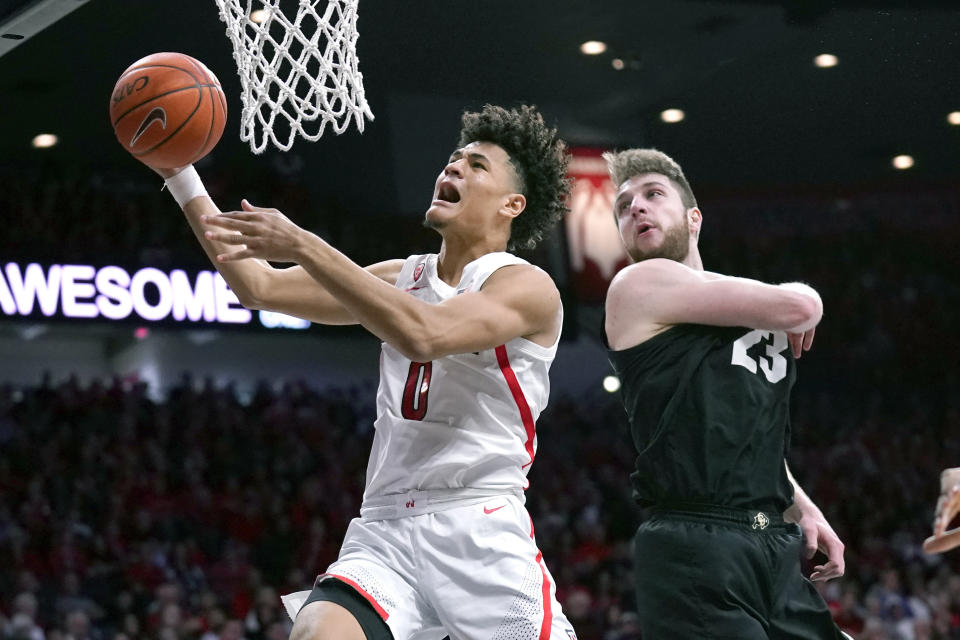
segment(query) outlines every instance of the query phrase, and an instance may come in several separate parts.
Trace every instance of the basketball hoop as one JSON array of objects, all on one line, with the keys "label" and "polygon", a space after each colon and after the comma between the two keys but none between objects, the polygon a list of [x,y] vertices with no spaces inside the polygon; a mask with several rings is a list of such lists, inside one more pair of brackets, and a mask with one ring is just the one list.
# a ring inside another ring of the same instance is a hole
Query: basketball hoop
[{"label": "basketball hoop", "polygon": [[356,28],[358,0],[298,0],[298,8],[293,19],[283,13],[279,6],[281,0],[258,0],[257,5],[263,7],[253,14],[253,0],[215,0],[220,10],[220,18],[227,26],[226,33],[232,44],[242,88],[241,139],[248,142],[254,154],[262,153],[269,142],[283,151],[289,150],[298,136],[310,141],[317,141],[329,125],[337,135],[344,132],[353,120],[362,133],[366,118],[374,119],[366,100],[356,50],[358,35]]}]

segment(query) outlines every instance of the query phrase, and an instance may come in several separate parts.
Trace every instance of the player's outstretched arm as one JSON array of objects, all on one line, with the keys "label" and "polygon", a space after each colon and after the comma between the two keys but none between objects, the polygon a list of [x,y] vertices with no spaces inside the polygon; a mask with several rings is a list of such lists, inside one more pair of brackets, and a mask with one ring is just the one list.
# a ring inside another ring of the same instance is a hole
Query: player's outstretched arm
[{"label": "player's outstretched arm", "polygon": [[[186,176],[180,169],[155,169],[157,173],[164,177],[181,206],[188,222],[204,250],[244,307],[255,310],[262,309],[279,312],[324,324],[357,324],[356,318],[300,266],[283,269],[274,268],[264,260],[247,260],[236,262],[217,262],[216,256],[229,250],[230,246],[204,236],[205,232],[213,228],[202,222],[204,216],[215,216],[221,213],[214,202],[207,195],[191,166]],[[398,276],[403,260],[391,260],[372,265],[367,268],[372,274],[392,284]],[[251,210],[256,209],[244,201],[243,206]]]},{"label": "player's outstretched arm", "polygon": [[960,546],[960,527],[949,530],[947,528],[952,520],[960,513],[960,467],[945,469],[941,474],[941,492],[937,501],[933,525],[933,534],[924,541],[923,548],[926,553],[940,553]]},{"label": "player's outstretched arm", "polygon": [[806,559],[812,558],[818,550],[827,555],[827,562],[821,565],[815,566],[810,577],[811,581],[824,581],[843,576],[845,569],[844,552],[845,546],[828,522],[822,512],[803,490],[792,475],[785,460],[784,462],[787,475],[794,488],[794,503],[784,515],[787,520],[795,522],[801,527],[804,539]]},{"label": "player's outstretched arm", "polygon": [[823,310],[819,295],[809,286],[799,283],[773,285],[750,279],[732,277],[694,270],[676,261],[665,259],[650,259],[630,266],[620,271],[609,286],[606,304],[606,324],[608,340],[615,350],[641,342],[664,327],[687,323],[720,326],[740,326],[758,329],[782,330],[800,337],[792,340],[795,354],[810,347],[813,330],[821,319]]},{"label": "player's outstretched arm", "polygon": [[230,245],[230,250],[215,257],[222,264],[252,258],[296,262],[342,304],[360,324],[412,360],[424,362],[449,354],[472,352],[493,348],[517,337],[526,337],[542,344],[549,344],[558,337],[560,326],[560,297],[555,285],[544,271],[529,265],[507,265],[490,276],[480,291],[463,293],[439,304],[428,304],[398,289],[360,267],[320,238],[294,225],[277,210],[257,210],[203,216],[202,222],[219,228],[217,232],[206,231],[207,239]]}]

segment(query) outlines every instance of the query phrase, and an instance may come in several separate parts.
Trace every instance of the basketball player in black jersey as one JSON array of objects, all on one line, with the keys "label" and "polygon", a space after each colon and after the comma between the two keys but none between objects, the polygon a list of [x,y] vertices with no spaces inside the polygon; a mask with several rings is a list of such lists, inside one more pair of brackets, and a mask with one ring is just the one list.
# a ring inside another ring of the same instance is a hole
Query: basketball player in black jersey
[{"label": "basketball player in black jersey", "polygon": [[843,546],[821,512],[796,485],[783,460],[789,444],[789,394],[795,378],[795,360],[810,347],[823,310],[820,297],[811,287],[798,283],[774,285],[704,271],[697,245],[703,217],[679,165],[654,149],[635,149],[605,155],[617,193],[613,211],[626,249],[634,263],[617,274],[608,290],[604,328],[612,363],[622,382],[622,396],[639,456],[632,478],[635,499],[651,511],[635,537],[634,554],[638,603],[643,640],[760,639],[816,639],[843,638],[822,598],[801,572],[800,561],[805,541],[808,558],[819,548],[829,560],[813,569],[812,580],[826,580],[843,575]]}]

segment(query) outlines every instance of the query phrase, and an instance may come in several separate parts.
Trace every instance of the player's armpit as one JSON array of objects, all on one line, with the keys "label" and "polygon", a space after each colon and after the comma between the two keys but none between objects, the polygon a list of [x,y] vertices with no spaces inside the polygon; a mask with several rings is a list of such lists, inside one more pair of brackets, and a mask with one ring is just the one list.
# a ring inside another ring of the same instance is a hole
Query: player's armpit
[{"label": "player's armpit", "polygon": [[424,334],[416,345],[415,361],[427,361],[450,354],[474,352],[494,348],[518,337],[524,337],[544,346],[552,345],[559,335],[561,322],[561,303],[559,293],[550,276],[540,269],[529,265],[509,265],[501,268],[488,277],[480,291],[463,293],[434,306],[424,328]]},{"label": "player's armpit", "polygon": [[607,310],[608,339],[614,348],[625,348],[615,344],[619,338],[629,335],[634,325],[649,327],[690,323],[717,326],[741,326],[760,329],[802,332],[817,325],[822,315],[822,305],[816,293],[808,287],[794,283],[785,286],[697,271],[675,261],[664,259],[650,259],[625,268],[614,279],[608,291]]}]

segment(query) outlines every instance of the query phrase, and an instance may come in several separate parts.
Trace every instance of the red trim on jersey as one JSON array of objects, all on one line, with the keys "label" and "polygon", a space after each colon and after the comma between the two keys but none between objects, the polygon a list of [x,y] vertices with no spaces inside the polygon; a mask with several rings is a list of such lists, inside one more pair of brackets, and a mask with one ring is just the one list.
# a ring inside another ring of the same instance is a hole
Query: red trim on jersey
[{"label": "red trim on jersey", "polygon": [[347,584],[353,588],[370,603],[383,620],[386,621],[389,617],[389,613],[381,607],[375,599],[354,581],[344,576],[332,573],[325,573],[320,576],[321,578],[326,577],[331,577],[341,581]]},{"label": "red trim on jersey", "polygon": [[545,567],[542,560],[542,552],[538,551],[536,561],[541,569],[543,580],[542,587],[542,591],[544,614],[539,635],[537,640],[549,640],[551,636],[552,620],[552,611],[551,584]]},{"label": "red trim on jersey", "polygon": [[525,448],[531,460],[520,468],[524,468],[533,463],[534,454],[535,422],[518,380],[509,362],[506,346],[501,344],[495,350],[499,366],[517,405],[527,436]]}]

